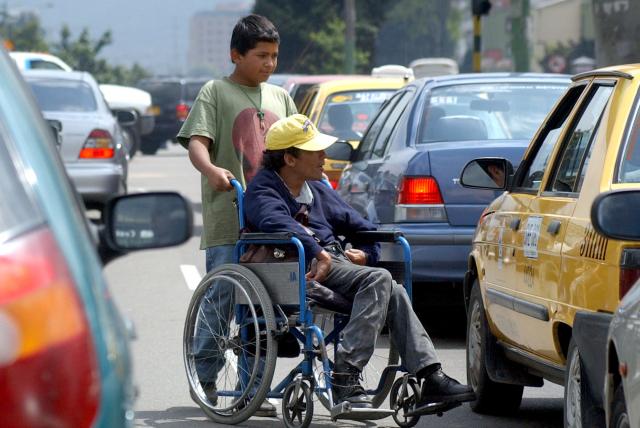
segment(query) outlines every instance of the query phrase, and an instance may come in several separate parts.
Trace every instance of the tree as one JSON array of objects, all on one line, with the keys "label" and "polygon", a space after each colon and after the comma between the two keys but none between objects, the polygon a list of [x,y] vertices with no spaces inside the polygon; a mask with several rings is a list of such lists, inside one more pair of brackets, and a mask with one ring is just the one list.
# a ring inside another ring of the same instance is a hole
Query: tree
[{"label": "tree", "polygon": [[452,57],[454,53],[455,42],[459,37],[459,24],[461,17],[457,10],[452,10],[448,0],[400,0],[395,2],[377,36],[375,47],[375,61],[377,65],[392,63],[406,65],[414,59],[424,57]]},{"label": "tree", "polygon": [[96,40],[91,40],[89,32],[87,28],[83,29],[80,35],[76,40],[72,40],[69,28],[65,24],[60,33],[60,42],[54,46],[53,52],[75,69],[89,72],[101,83],[111,83],[125,85],[131,85],[143,78],[150,76],[149,72],[136,63],[130,68],[109,65],[106,60],[99,58],[99,54],[104,48],[112,43],[112,36],[110,31],[106,31]]},{"label": "tree", "polygon": [[31,51],[48,52],[48,45],[44,36],[44,31],[41,27],[39,19],[34,13],[22,13],[16,16],[9,15],[6,4],[0,12],[0,37],[6,39],[11,46],[13,50],[22,51]]}]

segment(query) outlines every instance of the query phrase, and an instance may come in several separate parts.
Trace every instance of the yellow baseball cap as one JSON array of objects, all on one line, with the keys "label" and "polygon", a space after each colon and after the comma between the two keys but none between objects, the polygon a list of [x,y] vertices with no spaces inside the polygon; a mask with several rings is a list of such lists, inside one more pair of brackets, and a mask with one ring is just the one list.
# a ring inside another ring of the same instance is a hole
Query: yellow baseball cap
[{"label": "yellow baseball cap", "polygon": [[281,150],[293,147],[307,151],[317,151],[324,150],[337,141],[337,137],[330,136],[319,132],[315,125],[305,116],[301,114],[295,114],[279,120],[272,125],[268,131],[266,137],[266,150]]}]

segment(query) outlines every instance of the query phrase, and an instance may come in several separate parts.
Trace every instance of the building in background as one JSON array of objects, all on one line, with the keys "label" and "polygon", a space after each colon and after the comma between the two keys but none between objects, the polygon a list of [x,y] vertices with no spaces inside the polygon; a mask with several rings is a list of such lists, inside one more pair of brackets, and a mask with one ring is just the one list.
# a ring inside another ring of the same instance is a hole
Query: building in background
[{"label": "building in background", "polygon": [[253,6],[253,1],[222,3],[217,5],[213,11],[203,11],[195,13],[191,18],[189,24],[189,35],[187,59],[187,66],[188,74],[193,76],[204,75],[218,77],[229,74],[232,70],[233,66],[230,60],[229,49],[232,31],[235,25],[240,18],[250,13]]}]

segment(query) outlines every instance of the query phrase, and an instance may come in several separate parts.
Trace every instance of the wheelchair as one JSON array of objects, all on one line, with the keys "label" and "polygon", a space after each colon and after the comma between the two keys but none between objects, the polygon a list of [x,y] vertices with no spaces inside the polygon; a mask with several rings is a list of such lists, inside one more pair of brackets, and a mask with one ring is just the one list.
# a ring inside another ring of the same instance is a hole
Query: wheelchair
[{"label": "wheelchair", "polygon": [[[435,404],[415,410],[420,391],[418,380],[407,372],[399,362],[399,355],[388,335],[381,334],[374,354],[362,372],[362,383],[373,403],[373,409],[356,408],[348,402],[334,404],[331,380],[331,374],[341,331],[350,319],[346,310],[332,307],[331,303],[307,299],[304,249],[300,241],[291,233],[242,233],[235,247],[235,264],[224,264],[208,273],[196,289],[189,305],[183,334],[183,358],[192,396],[208,417],[217,423],[238,424],[253,416],[265,399],[280,399],[283,422],[289,428],[307,428],[313,420],[315,398],[330,412],[331,419],[374,420],[392,416],[400,427],[412,427],[423,414],[440,414],[456,405]],[[411,254],[409,244],[399,231],[372,231],[359,233],[358,243],[386,242],[396,246],[396,253],[402,253],[402,260],[378,263],[390,271],[398,283],[402,283],[411,299]],[[298,250],[298,260],[294,262],[266,263],[239,263],[240,256],[248,244],[292,245]],[[289,358],[291,369],[277,385],[272,386],[277,358]],[[237,193],[236,204],[239,213],[240,227],[244,230],[243,189],[235,179],[231,181]],[[208,392],[200,378],[204,373],[202,363],[212,372],[207,377],[216,377],[215,394]],[[381,408],[389,395],[390,409]]]}]

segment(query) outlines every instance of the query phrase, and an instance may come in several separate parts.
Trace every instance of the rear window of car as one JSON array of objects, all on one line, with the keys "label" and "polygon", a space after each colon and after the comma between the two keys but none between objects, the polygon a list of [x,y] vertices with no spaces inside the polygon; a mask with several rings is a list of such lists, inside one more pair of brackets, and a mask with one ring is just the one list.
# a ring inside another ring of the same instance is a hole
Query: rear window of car
[{"label": "rear window of car", "polygon": [[543,83],[519,83],[491,83],[456,85],[434,88],[423,106],[419,142],[426,143],[445,141],[484,140],[530,140],[547,114],[569,84]]},{"label": "rear window of car", "polygon": [[92,112],[97,110],[97,103],[92,89],[87,83],[78,81],[54,80],[29,80],[28,82],[31,87],[41,111],[85,112]]},{"label": "rear window of car", "polygon": [[181,99],[181,84],[178,82],[171,82],[150,81],[146,82],[141,82],[138,87],[150,93],[152,96],[153,103],[157,105],[177,104]]},{"label": "rear window of car", "polygon": [[360,140],[364,132],[384,101],[391,97],[395,91],[391,90],[368,90],[366,91],[350,91],[337,93],[328,97],[318,120],[318,128],[323,132],[335,136],[342,140]]},{"label": "rear window of car", "polygon": [[185,85],[185,100],[188,101],[193,102],[197,97],[201,88],[206,82],[190,82]]}]

